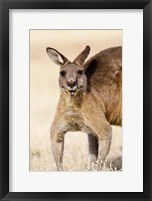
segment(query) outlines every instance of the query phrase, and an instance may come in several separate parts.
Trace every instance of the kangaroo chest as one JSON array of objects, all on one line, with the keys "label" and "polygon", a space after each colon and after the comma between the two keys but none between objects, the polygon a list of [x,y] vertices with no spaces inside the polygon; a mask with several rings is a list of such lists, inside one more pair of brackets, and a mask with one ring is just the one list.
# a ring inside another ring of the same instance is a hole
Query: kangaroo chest
[{"label": "kangaroo chest", "polygon": [[70,131],[76,131],[91,132],[90,128],[86,125],[82,116],[80,110],[75,110],[75,109],[71,107],[72,108],[68,108],[65,112],[65,117],[69,132]]}]

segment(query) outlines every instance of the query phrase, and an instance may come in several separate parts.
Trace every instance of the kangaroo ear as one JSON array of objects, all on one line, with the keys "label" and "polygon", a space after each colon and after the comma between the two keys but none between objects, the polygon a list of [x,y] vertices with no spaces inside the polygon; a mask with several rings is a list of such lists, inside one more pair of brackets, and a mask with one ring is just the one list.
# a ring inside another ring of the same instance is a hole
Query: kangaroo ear
[{"label": "kangaroo ear", "polygon": [[48,47],[47,46],[46,51],[48,55],[55,64],[56,62],[56,64],[61,66],[65,64],[66,61],[67,63],[68,59],[60,53],[56,50],[56,49]]},{"label": "kangaroo ear", "polygon": [[83,65],[83,64],[85,60],[89,54],[90,50],[90,48],[91,47],[87,46],[86,47],[78,56],[74,61],[74,63],[76,63],[78,65]]}]

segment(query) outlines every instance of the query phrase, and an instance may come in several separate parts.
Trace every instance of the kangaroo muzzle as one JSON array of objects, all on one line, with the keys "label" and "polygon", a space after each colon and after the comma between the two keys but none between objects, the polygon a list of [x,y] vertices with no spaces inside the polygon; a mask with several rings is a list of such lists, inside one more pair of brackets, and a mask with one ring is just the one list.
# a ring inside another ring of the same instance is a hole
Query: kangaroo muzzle
[{"label": "kangaroo muzzle", "polygon": [[76,81],[72,80],[71,80],[67,82],[67,88],[70,93],[71,96],[74,96],[75,93],[77,88],[77,84]]}]

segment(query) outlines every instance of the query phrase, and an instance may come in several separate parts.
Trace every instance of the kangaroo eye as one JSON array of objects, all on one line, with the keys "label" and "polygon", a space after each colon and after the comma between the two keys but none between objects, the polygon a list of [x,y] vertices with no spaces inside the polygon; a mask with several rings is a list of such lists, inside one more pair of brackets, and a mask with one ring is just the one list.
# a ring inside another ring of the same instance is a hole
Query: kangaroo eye
[{"label": "kangaroo eye", "polygon": [[79,70],[76,72],[80,75],[82,75],[84,71],[83,70]]},{"label": "kangaroo eye", "polygon": [[60,70],[60,74],[63,78],[64,77],[66,73],[63,69],[61,72]]}]

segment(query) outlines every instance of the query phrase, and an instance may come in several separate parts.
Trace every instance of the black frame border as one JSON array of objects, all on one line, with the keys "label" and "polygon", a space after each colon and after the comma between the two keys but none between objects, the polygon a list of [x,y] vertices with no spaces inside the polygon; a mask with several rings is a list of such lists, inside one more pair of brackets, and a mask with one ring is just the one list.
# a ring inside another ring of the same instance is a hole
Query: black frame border
[{"label": "black frame border", "polygon": [[[0,68],[0,137],[0,198],[2,201],[11,200],[15,201],[16,200],[26,201],[43,200],[43,201],[48,200],[60,201],[69,200],[81,201],[96,200],[105,200],[110,201],[114,200],[133,201],[137,200],[142,201],[152,201],[152,176],[151,172],[152,164],[152,149],[150,145],[152,145],[152,139],[151,135],[152,127],[151,121],[152,111],[151,103],[152,99],[152,64],[151,60],[152,52],[152,39],[150,38],[152,35],[152,0],[0,0],[0,45]],[[54,192],[40,193],[42,192],[35,193],[29,192],[25,193],[13,192],[9,192],[9,9],[143,9],[143,77],[144,81],[143,86],[144,91],[143,104],[144,111],[143,112],[143,129],[144,139],[143,144],[144,150],[143,157],[144,155],[143,180],[143,184],[144,188],[143,192],[127,192],[105,193],[98,192],[96,193],[92,192],[86,193],[88,192],[60,192],[56,193]]]}]

